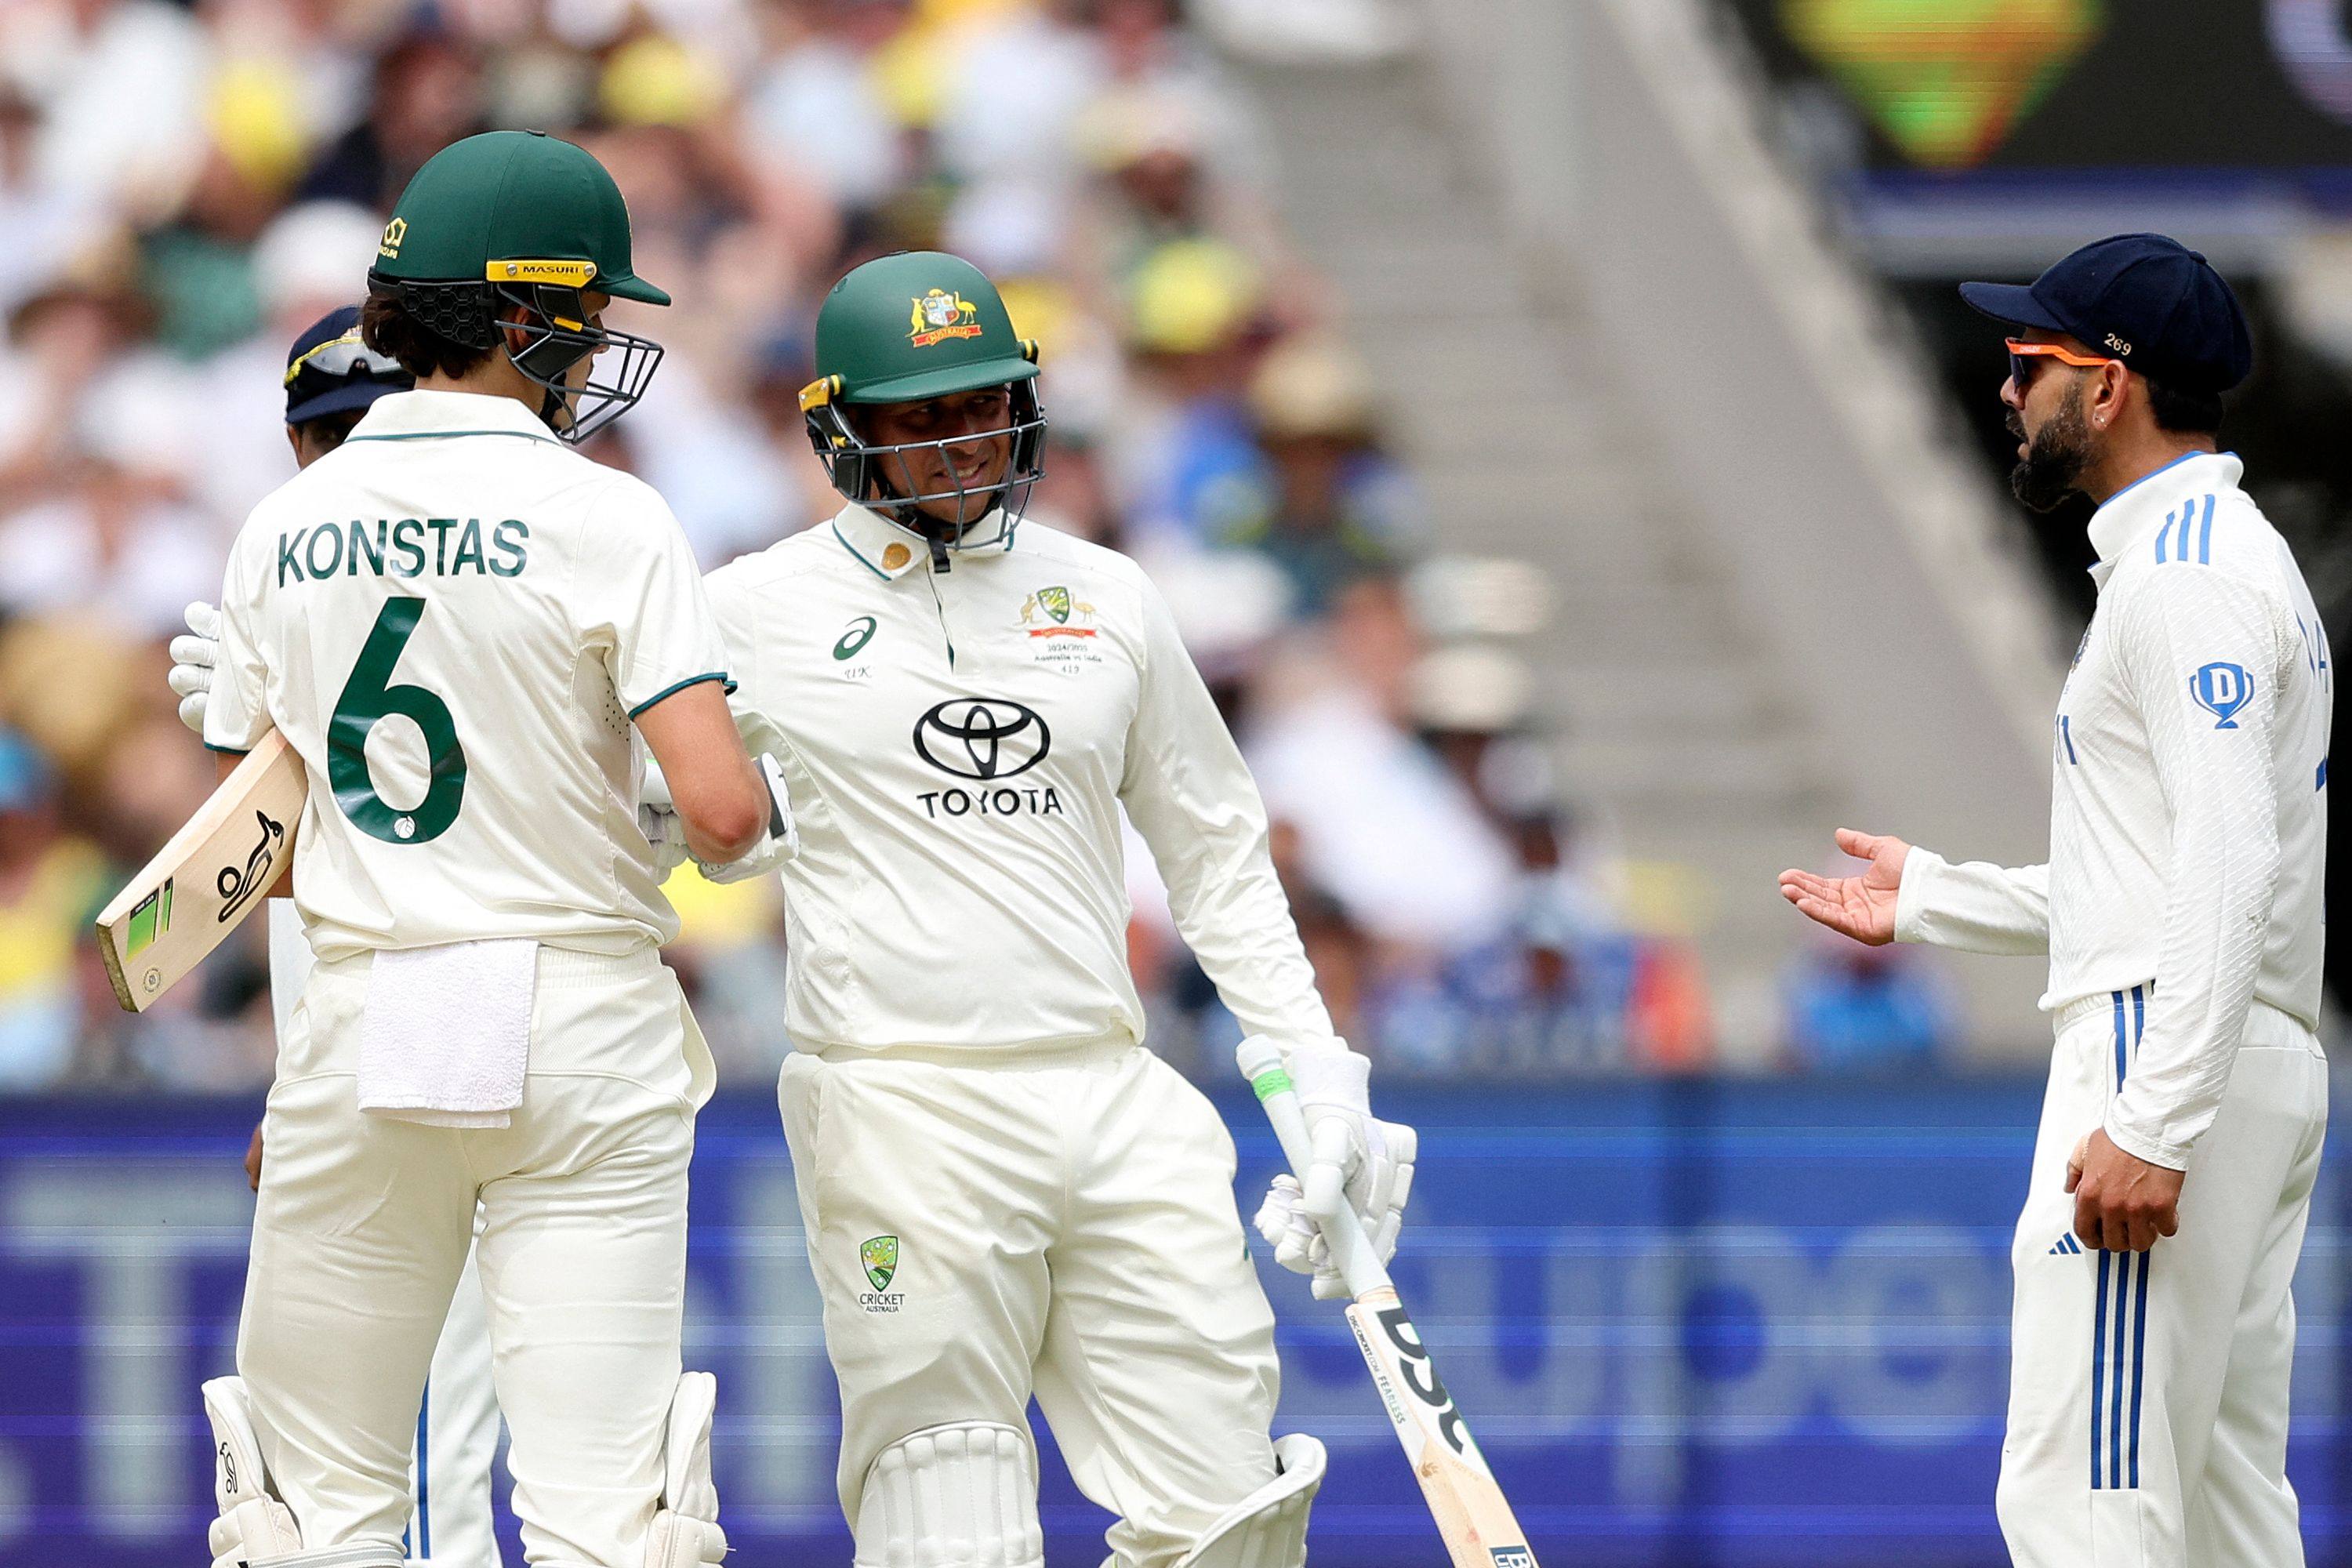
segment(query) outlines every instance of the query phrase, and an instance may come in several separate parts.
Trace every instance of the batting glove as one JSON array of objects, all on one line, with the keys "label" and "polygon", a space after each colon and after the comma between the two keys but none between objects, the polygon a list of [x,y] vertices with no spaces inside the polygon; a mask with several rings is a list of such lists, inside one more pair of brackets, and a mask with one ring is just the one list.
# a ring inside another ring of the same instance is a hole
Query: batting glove
[{"label": "batting glove", "polygon": [[684,824],[676,812],[671,792],[656,760],[646,757],[637,811],[639,827],[653,850],[657,881],[666,882],[671,872],[691,857],[686,840]]},{"label": "batting glove", "polygon": [[168,647],[173,665],[166,680],[171,690],[180,698],[178,711],[182,722],[201,735],[219,648],[220,611],[206,602],[188,604],[184,614],[188,633],[173,637]]},{"label": "batting glove", "polygon": [[[1336,1134],[1319,1134],[1322,1127],[1335,1123],[1345,1131],[1344,1190],[1379,1260],[1384,1264],[1393,1256],[1410,1192],[1417,1150],[1417,1132],[1407,1124],[1385,1122],[1370,1116],[1368,1097],[1369,1060],[1352,1051],[1324,1049],[1290,1052],[1288,1066],[1311,1139],[1318,1149],[1341,1143]],[[1314,1275],[1314,1293],[1320,1299],[1343,1299],[1349,1293],[1334,1266],[1328,1244],[1304,1208],[1302,1184],[1295,1174],[1276,1175],[1255,1217],[1255,1227],[1276,1249],[1276,1261],[1295,1272]]]},{"label": "batting glove", "polygon": [[663,881],[680,864],[691,858],[704,879],[720,886],[743,881],[771,872],[799,853],[800,842],[780,764],[772,756],[763,754],[754,760],[770,795],[772,808],[766,832],[755,847],[736,861],[716,865],[695,858],[687,844],[684,824],[676,812],[674,801],[657,762],[648,756],[640,796],[639,825],[655,851],[656,866]]},{"label": "batting glove", "polygon": [[800,840],[781,765],[773,755],[761,753],[754,762],[769,794],[772,808],[765,834],[758,844],[739,859],[719,866],[697,860],[698,868],[706,879],[721,885],[739,882],[772,872],[799,853]]}]

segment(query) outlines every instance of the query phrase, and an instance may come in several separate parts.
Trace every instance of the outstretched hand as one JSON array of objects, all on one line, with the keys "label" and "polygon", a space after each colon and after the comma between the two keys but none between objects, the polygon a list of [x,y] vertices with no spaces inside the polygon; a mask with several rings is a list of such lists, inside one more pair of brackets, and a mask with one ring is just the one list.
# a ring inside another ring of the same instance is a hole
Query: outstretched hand
[{"label": "outstretched hand", "polygon": [[1802,913],[1816,921],[1854,940],[1872,945],[1882,945],[1894,940],[1897,893],[1904,866],[1911,846],[1902,839],[1842,828],[1835,832],[1837,847],[1848,855],[1871,862],[1860,877],[1833,878],[1792,868],[1782,872],[1778,882],[1782,895]]}]

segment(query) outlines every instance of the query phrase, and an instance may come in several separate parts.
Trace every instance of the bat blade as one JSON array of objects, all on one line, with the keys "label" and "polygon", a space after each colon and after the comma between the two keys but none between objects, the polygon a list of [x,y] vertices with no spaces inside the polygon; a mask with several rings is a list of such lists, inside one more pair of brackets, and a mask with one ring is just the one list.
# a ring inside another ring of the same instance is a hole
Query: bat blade
[{"label": "bat blade", "polygon": [[1524,1533],[1393,1288],[1372,1291],[1349,1307],[1346,1315],[1395,1432],[1420,1484],[1454,1568],[1538,1568]]},{"label": "bat blade", "polygon": [[258,905],[287,866],[307,794],[307,776],[299,754],[274,731],[218,786],[205,805],[102,910],[94,923],[98,943],[119,1004],[128,1012],[143,1012],[205,958]]}]

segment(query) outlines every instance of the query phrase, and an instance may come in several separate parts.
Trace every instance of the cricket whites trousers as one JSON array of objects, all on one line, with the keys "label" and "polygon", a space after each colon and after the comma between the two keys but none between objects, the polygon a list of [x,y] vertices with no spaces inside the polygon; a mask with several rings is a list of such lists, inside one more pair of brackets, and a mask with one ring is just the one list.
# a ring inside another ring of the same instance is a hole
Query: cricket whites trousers
[{"label": "cricket whites trousers", "polygon": [[406,1525],[407,1560],[423,1568],[502,1568],[494,1526],[491,1473],[500,1422],[494,1388],[487,1315],[476,1254],[469,1250],[431,1360],[414,1436],[410,1475],[411,1512]]},{"label": "cricket whites trousers", "polygon": [[2015,1235],[2011,1394],[1997,1500],[2000,1521],[2017,1568],[2291,1568],[2303,1563],[2295,1497],[2284,1472],[2295,1319],[2290,1287],[2302,1246],[2326,1121],[2326,1062],[2311,1031],[2286,1014],[2253,1004],[2220,1113],[2196,1148],[2179,1206],[2179,1232],[2145,1253],[2091,1251],[2074,1236],[2074,1199],[2064,1191],[2067,1159],[2084,1136],[2100,1125],[2161,999],[2140,986],[2071,1005],[2061,1015],[2028,1196]]},{"label": "cricket whites trousers", "polygon": [[[432,1360],[415,1430],[410,1480],[412,1510],[406,1529],[408,1560],[435,1568],[502,1568],[494,1530],[491,1476],[499,1421],[493,1385],[488,1328],[476,1255],[469,1250]],[[270,988],[276,1038],[286,1038],[296,1005],[314,969],[311,952],[298,911],[290,899],[267,900]]]},{"label": "cricket whites trousers", "polygon": [[[990,1420],[1028,1436],[1026,1409],[1033,1393],[1082,1492],[1119,1517],[1107,1536],[1120,1568],[1168,1568],[1218,1516],[1276,1478],[1269,1432],[1279,1386],[1271,1309],[1254,1271],[1234,1196],[1234,1149],[1209,1101],[1163,1061],[1125,1038],[1010,1053],[834,1051],[789,1057],[780,1078],[780,1101],[843,1411],[839,1496],[853,1527],[875,1458],[908,1435],[942,1424]],[[860,1540],[858,1562],[884,1562],[880,1543]]]},{"label": "cricket whites trousers", "polygon": [[310,1550],[374,1542],[397,1546],[411,1519],[410,1468],[426,1373],[471,1242],[476,1246],[499,1405],[508,1419],[514,1504],[530,1563],[574,1568],[640,1568],[661,1491],[663,1436],[680,1373],[687,1185],[695,1111],[709,1088],[709,1059],[674,977],[648,945],[619,957],[541,947],[524,1100],[507,1129],[448,1129],[361,1113],[355,1106],[359,1033],[372,954],[320,963],[285,1034],[263,1127],[266,1151],[237,1350],[267,1469]]}]

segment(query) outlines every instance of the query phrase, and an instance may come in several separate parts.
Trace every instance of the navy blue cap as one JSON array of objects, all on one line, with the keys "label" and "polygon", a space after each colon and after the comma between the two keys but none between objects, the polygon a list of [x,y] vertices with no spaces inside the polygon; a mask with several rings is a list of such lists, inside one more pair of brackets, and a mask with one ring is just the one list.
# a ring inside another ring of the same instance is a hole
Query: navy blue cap
[{"label": "navy blue cap", "polygon": [[331,312],[301,333],[289,351],[285,380],[287,400],[286,421],[290,426],[335,414],[364,408],[384,394],[413,389],[414,378],[397,363],[367,348],[359,336],[360,308],[349,305]]},{"label": "navy blue cap", "polygon": [[2113,237],[2084,247],[2051,266],[2031,285],[1962,282],[1960,291],[1967,302],[1987,316],[2016,326],[2070,334],[2096,353],[2111,353],[2133,369],[2189,391],[2224,393],[2242,382],[2252,369],[2252,342],[2246,319],[2231,289],[2203,256],[2164,236],[2142,233]]}]

